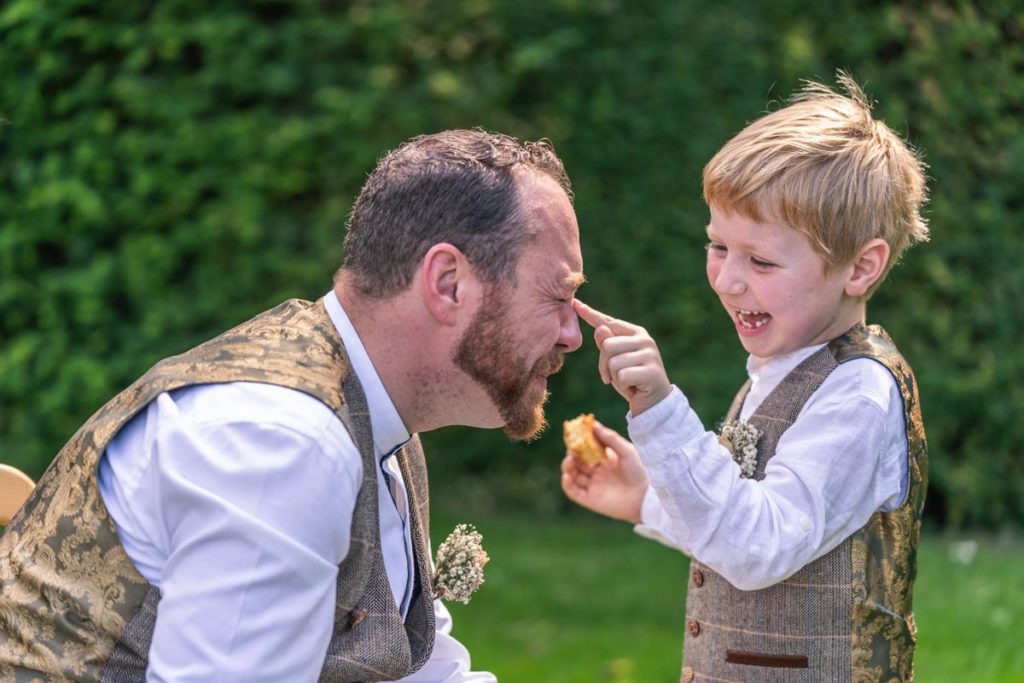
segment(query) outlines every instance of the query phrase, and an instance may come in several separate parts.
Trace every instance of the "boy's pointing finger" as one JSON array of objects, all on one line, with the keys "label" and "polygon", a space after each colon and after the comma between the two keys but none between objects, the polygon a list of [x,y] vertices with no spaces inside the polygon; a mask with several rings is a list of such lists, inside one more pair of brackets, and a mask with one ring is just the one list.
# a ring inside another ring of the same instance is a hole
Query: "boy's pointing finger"
[{"label": "boy's pointing finger", "polygon": [[589,306],[576,298],[573,302],[575,310],[580,318],[584,320],[587,324],[596,329],[602,325],[607,325],[615,321],[615,319]]},{"label": "boy's pointing finger", "polygon": [[[606,339],[611,336],[634,334],[638,328],[630,323],[613,317],[599,311],[575,298],[573,303],[578,316],[597,331],[601,338],[597,340],[599,345]],[[601,335],[601,328],[606,329],[605,333]]]}]

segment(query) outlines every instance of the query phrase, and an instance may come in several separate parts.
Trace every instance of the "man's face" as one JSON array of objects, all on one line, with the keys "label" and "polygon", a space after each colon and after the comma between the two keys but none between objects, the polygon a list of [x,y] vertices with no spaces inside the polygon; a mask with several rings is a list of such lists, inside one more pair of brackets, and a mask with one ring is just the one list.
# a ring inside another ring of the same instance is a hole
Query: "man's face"
[{"label": "man's face", "polygon": [[523,247],[514,281],[492,287],[456,348],[454,362],[485,390],[500,415],[506,434],[515,439],[531,439],[545,427],[543,405],[547,398],[547,377],[561,369],[563,354],[578,349],[582,342],[578,320],[572,306],[575,291],[583,281],[581,256],[575,217],[567,197],[554,181],[542,175],[523,180],[524,214],[537,237]]},{"label": "man's face", "polygon": [[547,399],[546,378],[560,369],[562,364],[562,351],[554,348],[540,358],[533,358],[527,349],[527,340],[521,339],[508,306],[510,296],[507,287],[492,291],[460,342],[456,354],[456,363],[484,388],[497,408],[504,423],[504,430],[512,439],[529,439],[537,435],[545,425],[543,406]]}]

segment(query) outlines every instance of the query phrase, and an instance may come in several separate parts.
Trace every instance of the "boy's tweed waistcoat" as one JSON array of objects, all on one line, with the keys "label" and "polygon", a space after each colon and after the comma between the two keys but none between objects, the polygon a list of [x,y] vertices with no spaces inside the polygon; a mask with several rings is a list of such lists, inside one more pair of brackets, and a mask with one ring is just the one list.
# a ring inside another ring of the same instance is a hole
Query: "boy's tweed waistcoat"
[{"label": "boy's tweed waistcoat", "polygon": [[[911,607],[921,515],[927,481],[927,452],[916,384],[911,370],[882,328],[858,325],[801,363],[775,388],[748,420],[760,430],[755,478],[760,480],[782,434],[793,424],[805,403],[838,364],[860,357],[877,360],[892,373],[902,394],[909,454],[909,487],[905,501],[894,511],[874,513],[866,525],[824,556],[811,562],[786,580],[762,590],[740,591],[700,561],[692,560],[687,602],[683,681],[704,680],[748,682],[831,681],[911,681],[913,676],[912,660],[916,633]],[[736,419],[749,387],[749,381],[735,399],[728,418]]]},{"label": "boy's tweed waistcoat", "polygon": [[161,393],[196,384],[242,381],[269,383],[300,390],[321,400],[339,416],[358,446],[363,461],[363,479],[354,510],[350,551],[339,568],[334,626],[320,680],[336,682],[397,680],[422,666],[432,650],[434,629],[431,574],[428,552],[428,501],[426,467],[416,438],[398,456],[408,489],[416,569],[414,597],[405,623],[400,619],[386,575],[380,544],[375,461],[370,422],[363,391],[351,367],[341,341],[321,302],[291,300],[181,355],[165,359],[98,411],[67,443],[0,541],[0,681],[61,681],[116,682],[143,681],[160,595],[137,571],[122,546],[97,488],[96,467],[105,447],[118,430]]}]

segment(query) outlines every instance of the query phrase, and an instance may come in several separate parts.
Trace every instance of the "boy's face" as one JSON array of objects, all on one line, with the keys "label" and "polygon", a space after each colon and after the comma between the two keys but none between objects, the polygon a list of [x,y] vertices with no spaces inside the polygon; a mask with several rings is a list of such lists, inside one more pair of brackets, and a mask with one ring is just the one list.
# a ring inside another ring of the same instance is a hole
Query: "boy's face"
[{"label": "boy's face", "polygon": [[864,319],[864,301],[846,294],[846,287],[853,270],[852,266],[837,267],[826,273],[824,260],[814,249],[805,234],[781,224],[755,221],[741,215],[712,208],[708,227],[707,272],[709,282],[732,319],[742,344],[748,353],[758,357],[769,358],[833,339]]}]

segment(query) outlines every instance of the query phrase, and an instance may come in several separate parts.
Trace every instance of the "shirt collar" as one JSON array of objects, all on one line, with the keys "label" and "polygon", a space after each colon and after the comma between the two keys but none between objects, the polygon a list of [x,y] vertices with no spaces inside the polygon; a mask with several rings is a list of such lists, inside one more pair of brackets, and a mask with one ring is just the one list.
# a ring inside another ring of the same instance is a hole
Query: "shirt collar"
[{"label": "shirt collar", "polygon": [[786,376],[803,361],[826,345],[822,343],[815,345],[801,348],[785,354],[768,358],[762,358],[750,355],[746,364],[747,373],[751,381],[751,389],[744,403],[743,413],[748,414],[757,408],[764,399],[782,380]]},{"label": "shirt collar", "polygon": [[365,394],[370,418],[376,456],[380,459],[388,456],[398,448],[405,444],[411,437],[391,399],[351,321],[333,290],[324,295],[325,307],[341,338],[353,370],[358,378]]}]

